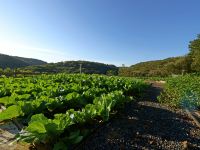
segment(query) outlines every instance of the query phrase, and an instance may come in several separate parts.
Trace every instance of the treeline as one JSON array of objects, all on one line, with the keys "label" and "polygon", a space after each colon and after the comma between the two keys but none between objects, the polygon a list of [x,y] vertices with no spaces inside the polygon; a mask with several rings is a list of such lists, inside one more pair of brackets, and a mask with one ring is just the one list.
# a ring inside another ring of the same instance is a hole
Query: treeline
[{"label": "treeline", "polygon": [[96,62],[82,61],[67,61],[63,62],[53,63],[43,64],[45,65],[29,66],[22,69],[26,72],[44,73],[78,73],[93,74],[102,74],[113,75],[117,75],[118,73],[118,67],[114,66],[115,65],[110,65]]},{"label": "treeline", "polygon": [[175,74],[177,75],[181,74],[192,73],[199,73],[200,71],[200,35],[198,35],[197,38],[189,43],[189,52],[187,55],[179,57],[168,58],[163,60],[152,61],[144,62],[139,63],[130,67],[120,67],[119,69],[119,73],[117,73],[121,76],[142,76],[146,77],[151,76],[167,76]]},{"label": "treeline", "polygon": [[26,58],[1,54],[0,55],[0,75],[12,76],[21,75],[25,75],[44,74],[65,73],[81,73],[90,74],[99,74],[114,75],[118,75],[118,67],[111,65],[96,62],[82,61],[69,61],[54,63],[47,63],[43,61],[35,59]]},{"label": "treeline", "polygon": [[11,77],[9,76],[15,77],[20,76],[33,75],[40,74],[36,72],[33,72],[24,70],[21,68],[12,69],[8,67],[4,69],[0,68],[0,77],[3,75],[7,76]]}]

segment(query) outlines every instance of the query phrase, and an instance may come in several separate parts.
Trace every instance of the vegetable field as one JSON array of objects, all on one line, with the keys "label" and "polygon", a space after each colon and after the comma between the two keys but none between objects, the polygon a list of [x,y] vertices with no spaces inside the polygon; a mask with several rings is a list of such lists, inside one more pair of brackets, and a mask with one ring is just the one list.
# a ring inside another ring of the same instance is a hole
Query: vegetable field
[{"label": "vegetable field", "polygon": [[159,97],[159,101],[163,103],[166,103],[172,106],[186,108],[191,109],[195,109],[199,107],[200,107],[200,77],[196,76],[188,75],[184,76],[181,76],[173,78],[169,78],[167,79],[167,83],[164,90]]},{"label": "vegetable field", "polygon": [[21,78],[5,78],[7,77],[0,78],[0,103],[7,108],[0,115],[0,122],[4,122],[11,119],[16,119],[25,126],[22,132],[16,137],[17,139],[36,144],[38,143],[49,144],[54,150],[66,149],[78,143],[89,134],[92,128],[96,125],[109,119],[111,112],[115,112],[124,106],[124,104],[137,97],[142,95],[143,91],[148,85],[141,80],[133,79],[128,79],[116,77],[111,77],[96,75],[73,74],[73,75],[61,74],[55,75],[45,75]]}]

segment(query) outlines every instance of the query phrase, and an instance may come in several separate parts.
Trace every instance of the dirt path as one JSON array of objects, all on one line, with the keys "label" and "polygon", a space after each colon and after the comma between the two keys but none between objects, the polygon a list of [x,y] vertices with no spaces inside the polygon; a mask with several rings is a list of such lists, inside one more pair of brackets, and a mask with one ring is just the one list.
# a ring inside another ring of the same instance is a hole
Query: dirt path
[{"label": "dirt path", "polygon": [[110,149],[108,150],[129,149],[156,149],[171,150],[194,149],[200,149],[200,128],[197,127],[192,119],[188,116],[186,112],[180,109],[173,109],[167,106],[159,104],[156,98],[160,93],[162,89],[162,84],[157,83],[152,85],[153,86],[146,91],[146,96],[140,101],[136,102],[132,102],[126,106],[125,111],[121,115],[114,118],[97,131],[97,132],[86,139],[77,149],[82,149],[89,150],[93,149],[97,150]]}]

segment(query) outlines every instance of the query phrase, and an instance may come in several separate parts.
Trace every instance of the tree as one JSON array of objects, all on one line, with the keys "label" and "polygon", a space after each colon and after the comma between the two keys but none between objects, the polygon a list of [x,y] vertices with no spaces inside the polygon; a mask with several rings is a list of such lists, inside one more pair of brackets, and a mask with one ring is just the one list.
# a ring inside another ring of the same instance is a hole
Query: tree
[{"label": "tree", "polygon": [[200,35],[199,35],[196,37],[198,38],[190,42],[189,47],[190,53],[189,51],[189,56],[191,60],[191,69],[194,71],[199,72],[200,70]]},{"label": "tree", "polygon": [[176,73],[177,73],[176,67],[174,63],[175,62],[170,62],[166,64],[165,67],[166,73],[167,71],[169,75]]},{"label": "tree", "polygon": [[117,75],[117,71],[115,70],[108,70],[106,73],[106,75],[111,76]]},{"label": "tree", "polygon": [[0,68],[0,74],[1,76],[4,72],[2,68]]},{"label": "tree", "polygon": [[4,73],[9,76],[10,74],[11,76],[12,71],[8,66],[5,70],[4,68]]}]

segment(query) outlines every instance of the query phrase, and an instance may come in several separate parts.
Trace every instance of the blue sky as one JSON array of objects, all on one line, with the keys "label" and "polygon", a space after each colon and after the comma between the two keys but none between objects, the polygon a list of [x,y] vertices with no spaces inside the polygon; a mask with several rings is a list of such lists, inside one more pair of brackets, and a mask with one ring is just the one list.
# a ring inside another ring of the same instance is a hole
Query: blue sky
[{"label": "blue sky", "polygon": [[55,62],[69,60],[86,60],[118,65],[124,64],[128,66],[142,61],[155,60],[161,59],[173,56],[185,55],[188,51],[188,45],[189,41],[195,38],[200,32],[200,13],[199,8],[200,4],[200,0],[0,0],[0,53],[41,59],[50,62]]}]

